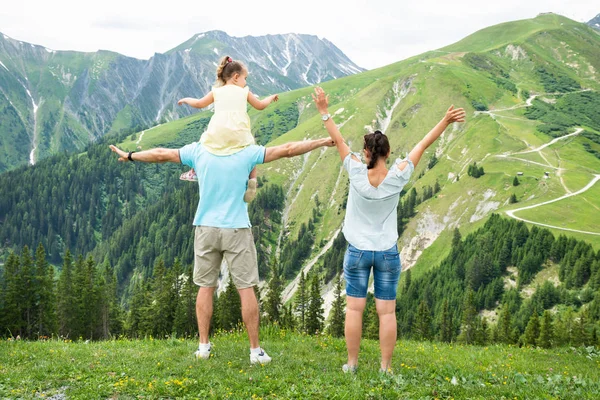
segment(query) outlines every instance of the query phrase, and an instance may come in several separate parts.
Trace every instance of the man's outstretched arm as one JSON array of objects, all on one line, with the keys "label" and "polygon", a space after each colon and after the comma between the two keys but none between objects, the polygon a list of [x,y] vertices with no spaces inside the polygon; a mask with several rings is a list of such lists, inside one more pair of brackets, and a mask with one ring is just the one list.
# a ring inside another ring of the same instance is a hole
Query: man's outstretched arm
[{"label": "man's outstretched arm", "polygon": [[[131,157],[133,161],[139,162],[158,163],[170,162],[175,163],[180,163],[179,149],[154,148],[156,149],[153,149],[132,153]],[[119,161],[126,162],[130,161],[128,157],[129,153],[122,150],[111,144],[109,148],[119,156]]]},{"label": "man's outstretched arm", "polygon": [[266,148],[264,163],[272,162],[279,159],[292,157],[304,154],[320,147],[325,147],[323,146],[331,147],[335,144],[331,138],[324,138],[320,139],[310,140],[286,143],[282,145]]}]

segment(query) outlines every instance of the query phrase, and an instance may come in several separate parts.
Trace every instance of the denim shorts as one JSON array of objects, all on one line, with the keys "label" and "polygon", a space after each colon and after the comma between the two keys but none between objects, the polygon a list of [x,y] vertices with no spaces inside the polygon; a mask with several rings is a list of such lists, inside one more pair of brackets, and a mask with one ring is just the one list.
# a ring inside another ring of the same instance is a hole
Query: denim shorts
[{"label": "denim shorts", "polygon": [[349,244],[348,248],[345,254],[343,267],[346,284],[346,294],[351,297],[362,298],[366,298],[371,268],[373,268],[374,284],[374,294],[376,299],[385,300],[395,300],[397,293],[397,287],[401,270],[401,264],[397,244],[385,251],[372,251],[360,250]]}]

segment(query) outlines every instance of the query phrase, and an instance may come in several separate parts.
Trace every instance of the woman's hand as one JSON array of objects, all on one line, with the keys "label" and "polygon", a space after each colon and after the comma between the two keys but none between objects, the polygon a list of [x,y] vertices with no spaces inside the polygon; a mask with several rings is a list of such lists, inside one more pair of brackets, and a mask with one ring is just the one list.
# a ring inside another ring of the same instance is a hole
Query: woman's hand
[{"label": "woman's hand", "polygon": [[277,102],[279,99],[278,94],[275,94],[271,96],[271,102]]},{"label": "woman's hand", "polygon": [[464,122],[465,120],[465,116],[466,114],[463,108],[455,109],[454,110],[454,105],[451,105],[446,114],[444,118],[444,120],[448,125],[455,122]]},{"label": "woman's hand", "polygon": [[182,98],[184,99],[181,99],[176,103],[180,106],[184,104],[186,104],[186,98]]},{"label": "woman's hand", "polygon": [[313,99],[320,114],[327,114],[328,112],[328,97],[325,93],[321,87],[315,87],[315,93],[311,95]]}]

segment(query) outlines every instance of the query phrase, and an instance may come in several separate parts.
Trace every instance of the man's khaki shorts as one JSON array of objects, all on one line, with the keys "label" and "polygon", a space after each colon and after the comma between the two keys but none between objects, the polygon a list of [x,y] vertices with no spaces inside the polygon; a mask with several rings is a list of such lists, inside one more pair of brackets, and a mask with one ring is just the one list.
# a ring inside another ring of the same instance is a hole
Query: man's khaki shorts
[{"label": "man's khaki shorts", "polygon": [[195,231],[194,250],[195,256],[193,280],[195,284],[201,287],[217,287],[221,264],[224,257],[228,265],[230,274],[237,289],[242,289],[254,286],[259,283],[257,255],[252,233],[250,228],[222,228],[203,226],[196,226]]}]

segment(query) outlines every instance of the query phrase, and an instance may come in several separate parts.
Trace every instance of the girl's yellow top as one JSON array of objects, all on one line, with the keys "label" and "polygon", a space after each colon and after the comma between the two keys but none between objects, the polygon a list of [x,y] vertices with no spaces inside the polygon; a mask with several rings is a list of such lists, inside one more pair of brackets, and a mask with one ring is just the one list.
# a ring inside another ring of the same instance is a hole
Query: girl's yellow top
[{"label": "girl's yellow top", "polygon": [[212,89],[214,100],[214,113],[205,132],[201,136],[200,141],[208,152],[217,155],[231,155],[241,150],[250,145],[256,144],[251,132],[250,121],[247,111],[247,100],[249,91],[248,87],[242,88],[235,85],[225,85],[220,87],[215,87]]}]

